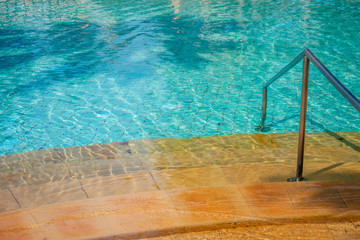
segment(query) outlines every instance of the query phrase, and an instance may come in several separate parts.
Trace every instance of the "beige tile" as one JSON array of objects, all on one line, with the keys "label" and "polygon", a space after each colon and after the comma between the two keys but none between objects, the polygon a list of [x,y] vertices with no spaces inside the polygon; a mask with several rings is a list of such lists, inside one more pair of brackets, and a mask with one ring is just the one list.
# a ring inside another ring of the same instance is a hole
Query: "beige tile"
[{"label": "beige tile", "polygon": [[28,227],[30,228],[13,229],[9,231],[1,231],[0,229],[0,239],[13,240],[28,240],[43,239],[47,239],[46,235],[44,235],[44,233],[41,227]]},{"label": "beige tile", "polygon": [[337,189],[341,196],[344,201],[349,209],[360,210],[360,183],[352,183],[348,184],[345,184],[347,185],[337,187]]},{"label": "beige tile", "polygon": [[292,177],[295,171],[295,167],[290,165],[280,164],[237,164],[239,165],[228,166],[222,167],[223,172],[225,177],[230,183],[235,184],[247,184],[254,183],[275,182],[285,182],[288,178]]},{"label": "beige tile", "polygon": [[[336,215],[357,214],[356,212],[348,208],[337,190],[337,183],[303,182],[296,182],[294,183],[270,183],[262,184],[238,185],[240,191],[244,197],[255,216],[270,218],[285,218],[319,216]],[[343,186],[341,183],[339,186]]]},{"label": "beige tile", "polygon": [[149,154],[162,152],[162,151],[160,147],[156,142],[157,141],[144,139],[143,140],[139,140],[131,141],[128,142],[129,150],[132,154],[138,155],[145,154]]},{"label": "beige tile", "polygon": [[41,206],[34,208],[30,210],[37,222],[41,225],[47,224],[53,222],[59,222],[67,220],[84,218],[92,216],[104,215],[103,208],[99,207],[97,201],[93,199],[86,199],[84,200],[74,201]]},{"label": "beige tile", "polygon": [[149,166],[147,158],[140,158],[139,156],[135,155],[128,155],[128,156],[117,159],[120,164],[125,170],[127,173],[143,171],[148,171]]},{"label": "beige tile", "polygon": [[227,185],[229,186],[214,187],[194,188],[178,190],[169,190],[167,191],[184,223],[189,226],[211,225],[230,222],[229,223],[240,221],[246,221],[253,218],[253,216],[245,201],[235,185]]},{"label": "beige tile", "polygon": [[294,188],[297,187],[303,187],[305,184],[301,182],[298,183],[272,183],[260,184],[242,185],[238,185],[238,187],[243,196],[252,212],[253,212],[254,216],[259,217],[271,218],[298,217],[309,215],[312,216],[320,213],[315,211],[307,209],[300,211],[294,208],[290,198],[286,189],[290,186]]},{"label": "beige tile", "polygon": [[4,163],[8,169],[9,170],[13,170],[25,165],[27,165],[27,167],[37,167],[41,166],[45,164],[54,164],[63,163],[63,161],[62,156],[58,153],[56,149],[41,149],[43,150],[38,150],[29,152],[12,154],[3,156],[0,156],[0,163]]},{"label": "beige tile", "polygon": [[31,186],[27,186],[10,189],[20,204],[22,208],[29,208],[44,205],[76,200],[82,199],[86,199],[86,195],[82,189],[80,183],[77,181],[73,181],[69,182],[61,182],[53,183]]},{"label": "beige tile", "polygon": [[7,190],[0,190],[1,201],[0,202],[0,213],[3,212],[11,211],[19,209],[20,207],[16,200],[13,196],[10,191],[6,189]]},{"label": "beige tile", "polygon": [[[313,163],[305,164],[304,169],[305,177],[312,181],[334,181],[341,182],[345,181],[350,182],[356,182],[360,181],[360,175],[357,170],[360,166],[360,163],[354,162],[346,162],[352,160],[352,158],[346,158],[345,156],[342,158],[333,158],[336,159],[342,159],[342,162],[335,163],[331,160],[321,163]],[[360,160],[360,155],[359,158]]]},{"label": "beige tile", "polygon": [[116,196],[106,197],[96,200],[106,214],[104,216],[111,226],[113,235],[117,235],[133,239],[131,238],[149,237],[159,235],[159,233],[171,233],[179,231],[183,228],[183,224],[172,202],[165,191],[155,191],[153,192],[136,193]]},{"label": "beige tile", "polygon": [[42,234],[46,237],[43,239],[91,239],[96,239],[109,236],[111,232],[109,225],[104,217],[105,216],[82,216],[78,218],[67,219],[62,221],[51,222],[41,226]]},{"label": "beige tile", "polygon": [[125,174],[121,175],[104,177],[92,178],[80,180],[84,190],[85,190],[89,197],[100,197],[105,196],[122,194],[149,191],[154,191],[158,190],[156,185],[153,179],[149,173],[134,173],[130,174]]},{"label": "beige tile", "polygon": [[119,162],[117,159],[94,159],[90,160],[80,160],[69,163],[69,168],[72,180],[90,178],[102,176],[109,176],[113,175],[124,174],[125,172],[124,168],[123,167]]},{"label": "beige tile", "polygon": [[298,209],[304,209],[308,208],[313,209],[330,209],[339,208],[343,209],[347,207],[345,203],[336,189],[331,189],[322,187],[320,188],[293,188],[289,187],[288,192],[291,199],[294,207]]},{"label": "beige tile", "polygon": [[15,170],[9,171],[1,174],[1,178],[4,178],[0,184],[4,185],[8,187],[17,187],[22,186],[35,185],[49,183],[59,181],[63,181],[70,180],[70,173],[68,168],[66,164],[62,163],[56,164],[45,164],[41,166],[35,167],[30,167],[22,166]]},{"label": "beige tile", "polygon": [[69,147],[60,149],[57,149],[58,152],[62,158],[66,163],[69,163],[73,161],[80,160],[90,160],[94,159],[94,155],[82,146],[77,146],[75,147]]},{"label": "beige tile", "polygon": [[203,151],[198,152],[183,152],[159,153],[143,155],[143,157],[148,161],[150,170],[159,170],[181,168],[190,168],[209,167],[222,164],[223,155],[223,151],[209,151],[207,152]]},{"label": "beige tile", "polygon": [[4,213],[0,214],[0,239],[12,240],[13,239],[42,239],[43,236],[35,220],[31,214],[29,210],[20,210],[20,211]]},{"label": "beige tile", "polygon": [[115,144],[111,145],[107,144],[92,144],[94,145],[83,146],[69,147],[62,149],[57,149],[57,151],[65,162],[69,162],[81,160],[91,160],[98,159],[96,160],[107,159],[113,159],[120,158],[121,156],[120,152],[116,149],[114,147]]},{"label": "beige tile", "polygon": [[125,157],[130,155],[133,154],[130,148],[129,143],[130,142],[112,142],[104,144],[105,147],[109,149],[113,152],[121,156],[121,157]]},{"label": "beige tile", "polygon": [[37,224],[33,216],[29,210],[19,210],[14,212],[2,213],[0,215],[0,230],[3,231],[7,229],[20,229],[26,227],[36,226]]},{"label": "beige tile", "polygon": [[30,210],[41,227],[43,234],[48,239],[82,239],[104,237],[111,233],[110,227],[103,215],[102,209],[98,207],[97,202],[91,199],[85,199],[87,200],[69,202],[61,204],[57,204],[38,207]]},{"label": "beige tile", "polygon": [[66,203],[43,206],[31,209],[32,214],[40,226],[46,238],[51,239],[67,239],[90,238],[104,237],[111,233],[110,227],[104,217],[104,213],[97,203],[97,202],[91,199],[87,199],[85,200],[68,202]]},{"label": "beige tile", "polygon": [[186,138],[177,139],[171,138],[162,138],[151,140],[146,140],[130,141],[129,145],[132,152],[139,155],[146,154],[173,153],[178,152],[193,152],[191,153],[200,152],[204,152],[220,150],[224,149],[229,150],[233,149],[246,148],[253,148],[253,144],[251,140],[251,135],[237,134],[238,135],[224,136],[225,135],[219,136],[200,137]]},{"label": "beige tile", "polygon": [[215,186],[225,185],[229,184],[224,175],[221,169],[222,168],[215,167],[211,168],[203,168],[181,169],[171,170],[153,171],[151,172],[158,186],[162,189],[169,189],[189,187]]},{"label": "beige tile", "polygon": [[254,133],[256,134],[251,135],[251,139],[257,147],[261,147],[270,148],[278,147],[278,144],[274,137],[274,135],[270,134]]}]

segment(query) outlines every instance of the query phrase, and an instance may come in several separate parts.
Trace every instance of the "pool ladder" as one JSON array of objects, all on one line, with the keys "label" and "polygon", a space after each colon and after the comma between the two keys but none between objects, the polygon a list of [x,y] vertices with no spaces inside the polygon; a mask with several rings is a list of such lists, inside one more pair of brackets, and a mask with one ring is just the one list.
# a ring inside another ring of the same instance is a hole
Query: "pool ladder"
[{"label": "pool ladder", "polygon": [[298,147],[297,160],[296,177],[290,178],[286,181],[300,181],[307,180],[302,177],[303,169],[304,147],[305,134],[306,122],[307,98],[308,92],[309,70],[309,62],[311,61],[320,71],[355,109],[360,112],[360,101],[326,68],[323,64],[309,49],[306,49],[298,55],[280,71],[267,82],[263,87],[262,114],[260,124],[259,126],[256,126],[256,130],[261,131],[266,131],[270,128],[265,126],[267,103],[267,88],[284,74],[296,65],[303,59],[303,69],[302,90],[299,134]]}]

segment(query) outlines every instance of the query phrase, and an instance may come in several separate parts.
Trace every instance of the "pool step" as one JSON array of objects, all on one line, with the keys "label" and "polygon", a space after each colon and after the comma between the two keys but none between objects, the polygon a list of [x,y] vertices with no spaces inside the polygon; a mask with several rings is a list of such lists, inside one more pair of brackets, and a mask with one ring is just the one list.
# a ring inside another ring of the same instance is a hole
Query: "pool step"
[{"label": "pool step", "polygon": [[[103,159],[99,158],[87,159],[77,159],[52,162],[47,161],[37,164],[32,165],[28,162],[22,165],[20,160],[16,164],[11,161],[8,165],[13,164],[7,168],[2,169],[0,173],[0,189],[5,189],[9,187],[14,187],[35,185],[55,182],[76,180],[96,177],[101,176],[107,176],[156,170],[197,168],[215,166],[225,166],[243,164],[283,164],[291,166],[295,169],[296,161],[296,148],[279,148],[238,149],[234,148],[216,149],[201,151],[180,151],[133,154],[129,156],[124,156],[117,158]],[[331,147],[313,146],[307,146],[305,152],[305,167],[309,165],[318,163],[331,165],[348,163],[352,162],[359,163],[360,159],[360,152],[353,149],[347,146]],[[308,174],[305,169],[304,175]]]},{"label": "pool step", "polygon": [[303,182],[293,183],[282,182],[282,183],[245,184],[233,184],[204,187],[195,187],[159,190],[92,198],[64,203],[30,208],[0,214],[0,239],[136,239],[146,238],[173,239],[192,239],[213,233],[212,237],[216,237],[219,232],[228,231],[253,234],[264,236],[284,237],[292,240],[297,232],[303,239],[305,235],[312,239],[336,239],[340,238],[356,239],[360,237],[358,226],[360,222],[360,207],[358,203],[360,196],[360,183]]},{"label": "pool step", "polygon": [[[64,181],[56,181],[48,183],[7,188],[0,191],[2,198],[0,205],[0,212],[10,211],[22,208],[31,208],[51,204],[90,198],[102,197],[112,195],[161,190],[188,188],[197,187],[209,187],[233,184],[249,184],[273,182],[285,182],[287,178],[294,176],[295,172],[294,166],[290,164],[276,163],[272,164],[254,163],[249,163],[245,164],[239,164],[219,166],[212,166],[193,168],[180,168],[156,170],[143,171],[131,173],[106,176],[100,176]],[[312,181],[360,181],[360,176],[358,173],[359,163],[355,162],[339,163],[334,164],[326,162],[320,163],[309,163],[305,165],[305,177]]]},{"label": "pool step", "polygon": [[[12,170],[18,167],[34,167],[46,164],[56,164],[67,163],[75,161],[100,160],[105,160],[123,158],[131,158],[136,156],[161,153],[182,152],[201,152],[221,150],[235,150],[281,148],[297,148],[298,133],[287,133],[285,134],[255,134],[251,135],[243,134],[230,135],[228,136],[222,135],[206,137],[182,138],[183,139],[166,138],[150,140],[137,140],[133,141],[91,145],[87,146],[71,147],[60,149],[46,149],[23,153],[0,156],[0,170]],[[360,152],[360,133],[356,132],[334,133],[307,133],[306,138],[306,147],[346,147],[350,148],[356,152]]]}]

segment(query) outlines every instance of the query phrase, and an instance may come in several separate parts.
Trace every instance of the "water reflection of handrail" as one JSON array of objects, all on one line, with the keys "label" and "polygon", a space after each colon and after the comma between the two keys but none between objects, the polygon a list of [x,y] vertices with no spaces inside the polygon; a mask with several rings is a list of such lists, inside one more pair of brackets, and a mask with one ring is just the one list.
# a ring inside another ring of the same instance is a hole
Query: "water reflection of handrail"
[{"label": "water reflection of handrail", "polygon": [[307,100],[308,90],[309,66],[310,60],[320,71],[355,109],[360,112],[360,101],[327,69],[322,63],[309,49],[305,49],[280,71],[266,83],[263,88],[262,115],[260,125],[256,127],[256,130],[261,131],[265,131],[268,127],[265,126],[266,115],[267,101],[267,87],[269,86],[297,64],[303,59],[303,70],[302,91],[301,110],[300,115],[300,119],[299,138],[298,145],[297,164],[296,177],[288,179],[288,181],[300,181],[305,180],[302,176],[303,168],[304,146],[306,119]]}]

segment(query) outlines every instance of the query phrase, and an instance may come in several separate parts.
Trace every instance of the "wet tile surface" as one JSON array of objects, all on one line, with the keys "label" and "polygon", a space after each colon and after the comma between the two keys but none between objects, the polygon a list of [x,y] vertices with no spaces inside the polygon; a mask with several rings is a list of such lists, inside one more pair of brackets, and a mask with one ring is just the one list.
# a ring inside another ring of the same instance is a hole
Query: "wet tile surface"
[{"label": "wet tile surface", "polygon": [[105,159],[97,160],[99,159],[95,159],[93,160],[89,160],[85,161],[77,160],[72,162],[68,164],[70,173],[73,180],[79,179],[92,178],[96,177],[116,175],[125,173],[125,169],[124,168],[117,159]]},{"label": "wet tile surface", "polygon": [[152,171],[153,176],[160,189],[171,189],[189,187],[214,186],[225,185],[229,184],[225,177],[220,167],[213,167],[211,168],[202,168],[182,169],[170,170],[156,171]]},{"label": "wet tile surface", "polygon": [[[71,147],[63,149],[48,149],[10,155],[0,156],[0,188],[14,187],[41,184],[72,179],[81,179],[122,174],[143,171],[154,171],[181,168],[202,168],[212,166],[230,166],[240,164],[280,164],[291,165],[295,163],[298,134],[290,133],[288,134],[259,134],[247,135],[241,134],[226,136],[196,137],[188,139],[173,139],[169,138],[102,144],[79,147]],[[360,154],[360,133],[307,133],[306,138],[306,144],[305,159],[311,159],[317,163],[335,164],[346,163],[342,168],[350,167],[345,171],[350,171],[359,164]],[[340,174],[329,169],[325,175],[313,172],[311,176],[314,180],[326,181],[332,178],[346,177],[350,181],[359,180],[358,174]]]},{"label": "wet tile surface", "polygon": [[294,166],[285,164],[237,164],[239,165],[225,166],[221,168],[227,181],[233,184],[246,184],[250,183],[273,182],[282,182],[294,174]]},{"label": "wet tile surface", "polygon": [[80,184],[78,181],[64,182],[47,184],[31,186],[20,187],[11,189],[15,197],[20,204],[22,208],[26,208],[35,207],[43,205],[76,200],[85,199],[86,195],[82,189]]},{"label": "wet tile surface", "polygon": [[86,192],[89,197],[99,197],[113,195],[117,195],[122,194],[139,192],[152,191],[158,190],[157,186],[153,179],[149,173],[143,173],[139,173],[127,174],[123,175],[111,176],[99,178],[92,178],[80,180],[82,186]]},{"label": "wet tile surface", "polygon": [[16,168],[9,170],[0,173],[0,183],[2,188],[10,187],[14,187],[35,185],[55,182],[58,181],[67,181],[71,179],[70,171],[69,171],[68,167],[65,163],[61,162],[57,164],[49,164],[47,163],[43,165],[35,167],[32,167],[26,164],[20,166],[20,168]]}]

